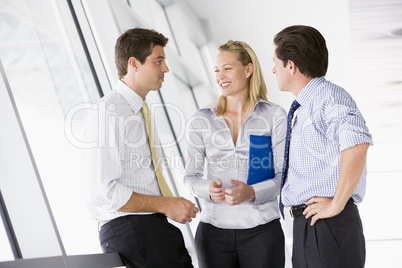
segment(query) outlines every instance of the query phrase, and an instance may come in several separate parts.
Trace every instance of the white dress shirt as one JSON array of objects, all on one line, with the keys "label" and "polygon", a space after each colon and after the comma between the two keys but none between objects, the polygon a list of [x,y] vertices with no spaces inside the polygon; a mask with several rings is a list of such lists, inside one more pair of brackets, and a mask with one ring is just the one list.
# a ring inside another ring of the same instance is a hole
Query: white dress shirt
[{"label": "white dress shirt", "polygon": [[[201,211],[200,220],[220,228],[231,229],[243,229],[250,228],[267,223],[279,217],[279,212],[277,198],[280,188],[286,130],[286,113],[279,105],[260,100],[255,106],[250,116],[243,122],[235,146],[233,142],[230,130],[223,117],[216,115],[217,102],[197,111],[187,124],[187,151],[188,155],[186,171],[184,182],[193,195],[201,199]],[[209,198],[209,186],[212,181],[218,178],[222,180],[224,188],[231,187],[230,179],[237,180],[247,183],[250,135],[258,135],[271,136],[275,170],[275,178],[251,185],[255,191],[255,200],[247,200],[240,204],[231,206],[225,201],[216,203]],[[205,160],[206,164],[206,174],[204,175]]]},{"label": "white dress shirt", "polygon": [[[86,149],[86,159],[89,172],[89,190],[88,204],[91,215],[94,219],[105,221],[129,214],[148,214],[146,213],[130,213],[117,211],[130,199],[133,192],[156,196],[161,196],[152,161],[145,124],[144,118],[140,110],[144,102],[140,96],[122,82],[118,81],[115,89],[99,100],[97,109],[88,120],[87,135],[88,141],[97,141],[97,146],[92,149]],[[160,144],[158,135],[155,129],[154,120],[151,119],[156,149],[160,160]]]}]

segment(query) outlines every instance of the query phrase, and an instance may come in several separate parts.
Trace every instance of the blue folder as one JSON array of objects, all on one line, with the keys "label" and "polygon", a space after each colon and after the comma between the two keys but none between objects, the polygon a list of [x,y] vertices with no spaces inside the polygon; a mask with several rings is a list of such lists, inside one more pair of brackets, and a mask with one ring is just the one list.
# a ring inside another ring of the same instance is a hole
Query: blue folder
[{"label": "blue folder", "polygon": [[247,184],[250,185],[270,179],[274,178],[275,174],[274,161],[272,149],[272,145],[271,136],[266,136],[250,135],[249,161],[248,170],[248,175]]}]

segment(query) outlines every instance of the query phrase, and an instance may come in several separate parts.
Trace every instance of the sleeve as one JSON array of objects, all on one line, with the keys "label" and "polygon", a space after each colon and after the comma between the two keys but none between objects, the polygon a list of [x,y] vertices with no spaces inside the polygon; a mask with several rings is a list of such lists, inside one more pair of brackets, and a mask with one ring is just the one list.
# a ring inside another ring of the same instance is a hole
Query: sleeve
[{"label": "sleeve", "polygon": [[350,95],[345,92],[343,97],[337,95],[325,102],[323,107],[324,111],[323,117],[324,116],[325,128],[326,136],[330,139],[339,143],[340,151],[353,147],[359,144],[366,143],[373,144],[371,135],[365,121],[356,104]]},{"label": "sleeve", "polygon": [[271,179],[252,185],[254,189],[255,193],[255,203],[260,204],[274,200],[278,196],[280,192],[280,188],[282,172],[286,133],[286,112],[279,105],[272,117],[272,121],[273,123],[271,136],[272,144],[272,148],[274,159],[275,173],[275,177]]},{"label": "sleeve", "polygon": [[205,160],[206,157],[205,146],[202,135],[203,131],[208,131],[207,127],[208,124],[205,125],[201,122],[209,122],[206,118],[196,114],[189,121],[187,125],[186,131],[187,149],[187,154],[186,169],[184,179],[184,183],[187,188],[193,195],[199,198],[209,198],[209,186],[211,182],[208,180],[203,178],[204,174]]},{"label": "sleeve", "polygon": [[116,212],[127,203],[132,194],[132,190],[124,185],[122,181],[124,160],[120,157],[124,154],[124,134],[125,136],[124,124],[119,124],[117,115],[113,114],[107,113],[101,109],[102,105],[99,105],[97,111],[89,118],[86,134],[88,140],[96,141],[96,146],[86,150],[85,157],[87,167],[89,175],[89,192],[88,201],[90,205],[98,207],[110,212]]}]

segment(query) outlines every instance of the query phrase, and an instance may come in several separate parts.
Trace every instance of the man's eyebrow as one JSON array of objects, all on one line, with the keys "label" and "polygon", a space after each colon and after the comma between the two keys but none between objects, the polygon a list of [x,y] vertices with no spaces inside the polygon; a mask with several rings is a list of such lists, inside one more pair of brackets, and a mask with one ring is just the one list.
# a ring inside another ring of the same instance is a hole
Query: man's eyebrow
[{"label": "man's eyebrow", "polygon": [[156,59],[156,60],[161,59],[166,59],[166,57],[164,56],[158,56]]}]

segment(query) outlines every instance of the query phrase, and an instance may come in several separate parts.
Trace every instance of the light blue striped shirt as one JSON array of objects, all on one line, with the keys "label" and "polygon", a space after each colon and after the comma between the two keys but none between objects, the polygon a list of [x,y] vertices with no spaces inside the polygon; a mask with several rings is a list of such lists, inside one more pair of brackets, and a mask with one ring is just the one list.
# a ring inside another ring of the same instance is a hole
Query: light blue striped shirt
[{"label": "light blue striped shirt", "polygon": [[[115,89],[101,99],[98,103],[97,109],[88,120],[87,135],[88,140],[97,142],[97,147],[90,149],[86,149],[86,159],[89,172],[89,190],[88,205],[92,218],[99,220],[109,220],[132,213],[120,212],[119,209],[126,204],[133,192],[156,196],[161,195],[154,171],[146,130],[144,118],[140,110],[144,102],[140,96],[119,80]],[[152,124],[156,149],[159,156],[161,155],[158,135],[154,124]]]},{"label": "light blue striped shirt", "polygon": [[[328,81],[323,77],[312,79],[302,90],[296,99],[301,105],[296,112],[292,132],[289,155],[289,166],[288,177],[282,191],[283,203],[286,207],[303,204],[309,199],[315,196],[326,197],[334,197],[340,170],[340,160],[341,152],[356,145],[364,143],[372,144],[372,137],[367,127],[364,119],[351,96],[342,88]],[[367,170],[365,166],[357,187],[352,195],[355,203],[360,203],[365,195]]]}]

